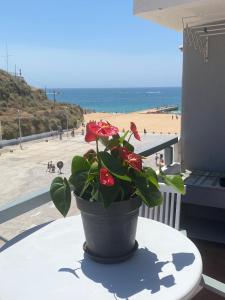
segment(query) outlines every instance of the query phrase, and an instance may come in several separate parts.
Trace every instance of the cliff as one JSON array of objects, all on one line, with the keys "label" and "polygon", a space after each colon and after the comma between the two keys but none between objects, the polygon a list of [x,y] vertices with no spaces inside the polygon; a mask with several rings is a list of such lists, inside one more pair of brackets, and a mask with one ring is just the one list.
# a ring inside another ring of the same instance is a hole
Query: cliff
[{"label": "cliff", "polygon": [[18,110],[20,111],[21,121],[22,136],[38,133],[46,132],[52,130],[57,130],[58,126],[62,127],[64,129],[66,128],[67,118],[68,117],[69,128],[76,127],[79,123],[83,121],[83,111],[81,107],[77,105],[56,102],[55,106],[53,101],[48,99],[43,90],[34,88],[28,85],[23,78],[14,76],[0,69],[0,119],[2,126],[3,139],[9,139],[18,137]]}]

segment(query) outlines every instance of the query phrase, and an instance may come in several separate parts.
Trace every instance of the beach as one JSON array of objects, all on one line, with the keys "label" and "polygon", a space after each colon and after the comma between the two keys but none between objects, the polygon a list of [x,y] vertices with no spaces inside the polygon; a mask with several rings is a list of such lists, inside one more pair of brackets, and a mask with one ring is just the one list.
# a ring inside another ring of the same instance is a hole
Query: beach
[{"label": "beach", "polygon": [[86,123],[91,120],[95,120],[97,121],[101,120],[105,120],[112,124],[120,129],[120,131],[124,130],[128,130],[130,127],[130,121],[134,122],[137,126],[139,131],[143,133],[145,128],[148,133],[180,134],[181,119],[181,115],[171,114],[155,114],[147,113],[151,110],[146,110],[144,111],[134,112],[125,114],[121,113],[92,113],[83,115]]}]

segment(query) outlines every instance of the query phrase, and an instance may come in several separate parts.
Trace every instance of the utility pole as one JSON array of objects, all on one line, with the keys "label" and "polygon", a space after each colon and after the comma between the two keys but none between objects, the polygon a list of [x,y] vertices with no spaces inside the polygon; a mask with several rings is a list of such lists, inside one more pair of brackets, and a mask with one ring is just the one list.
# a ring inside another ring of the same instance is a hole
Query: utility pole
[{"label": "utility pole", "polygon": [[22,138],[21,125],[21,121],[20,110],[17,111],[18,120],[19,134],[19,140],[20,148],[22,151]]},{"label": "utility pole", "polygon": [[53,93],[53,97],[54,101],[53,109],[55,110],[56,96],[56,91],[54,89]]},{"label": "utility pole", "polygon": [[9,69],[9,57],[13,55],[9,55],[8,50],[8,46],[6,42],[5,52],[6,50],[6,55],[5,56],[1,56],[6,59],[6,70],[8,73]]},{"label": "utility pole", "polygon": [[67,107],[65,108],[66,114],[66,120],[67,134],[67,139],[68,137],[68,126],[69,128],[68,123],[68,108]]},{"label": "utility pole", "polygon": [[46,92],[46,95],[53,95],[53,102],[54,100],[53,106],[54,111],[55,109],[56,99],[56,95],[60,94],[61,93],[54,90],[52,91],[54,92]]},{"label": "utility pole", "polygon": [[1,119],[0,122],[0,140],[1,142],[3,138],[2,137],[2,128]]}]

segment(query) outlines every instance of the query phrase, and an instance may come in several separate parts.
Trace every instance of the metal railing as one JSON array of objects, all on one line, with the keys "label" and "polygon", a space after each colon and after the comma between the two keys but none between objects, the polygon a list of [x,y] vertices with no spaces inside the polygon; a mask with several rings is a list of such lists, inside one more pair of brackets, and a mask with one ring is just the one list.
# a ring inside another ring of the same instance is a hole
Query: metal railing
[{"label": "metal railing", "polygon": [[[7,204],[0,207],[0,224],[4,223],[36,208],[51,201],[49,190],[49,187],[36,193],[19,198]],[[177,137],[165,142],[160,144],[156,146],[138,153],[145,157],[153,155],[158,152],[164,150],[165,165],[171,165],[175,161],[177,162],[179,159],[179,141]]]}]

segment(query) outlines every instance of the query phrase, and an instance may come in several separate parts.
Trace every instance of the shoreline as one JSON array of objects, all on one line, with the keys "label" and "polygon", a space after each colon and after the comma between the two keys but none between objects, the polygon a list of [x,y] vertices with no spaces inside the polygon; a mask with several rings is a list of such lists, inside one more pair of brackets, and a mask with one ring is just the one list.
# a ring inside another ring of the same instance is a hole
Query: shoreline
[{"label": "shoreline", "polygon": [[[99,114],[105,113],[103,114],[131,114],[135,113],[150,114],[155,114],[155,112],[153,112],[159,108],[155,107],[153,108],[149,108],[141,110],[126,112],[119,112],[117,111],[113,112],[101,111],[91,110],[91,108],[88,112],[88,109],[82,108],[85,113],[83,114],[85,115],[96,114],[100,113]],[[177,109],[179,110],[166,112],[158,113],[159,114],[160,114],[181,115],[181,110]]]},{"label": "shoreline", "polygon": [[137,126],[138,130],[143,133],[145,129],[148,133],[180,134],[181,122],[181,116],[177,113],[146,113],[146,109],[145,111],[132,112],[128,113],[115,113],[99,112],[87,114],[84,115],[84,119],[85,123],[89,122],[91,120],[98,121],[102,120],[107,121],[113,125],[119,128],[120,131],[128,130],[130,127],[130,121],[134,122]]}]

